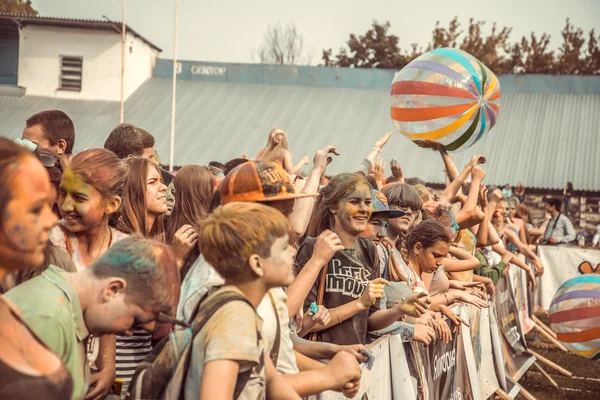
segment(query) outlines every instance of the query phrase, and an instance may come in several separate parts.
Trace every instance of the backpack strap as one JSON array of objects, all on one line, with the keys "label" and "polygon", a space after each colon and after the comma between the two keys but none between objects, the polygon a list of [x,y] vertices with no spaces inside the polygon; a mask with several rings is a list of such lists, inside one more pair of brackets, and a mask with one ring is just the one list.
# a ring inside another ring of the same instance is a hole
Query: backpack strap
[{"label": "backpack strap", "polygon": [[[322,268],[320,274],[319,282],[317,290],[318,290],[317,296],[317,300],[316,305],[323,305],[326,283],[326,277],[328,268],[328,264],[325,264]],[[318,336],[318,332],[312,332],[310,338],[311,341],[317,341]]]},{"label": "backpack strap", "polygon": [[[192,323],[192,332],[191,343],[210,318],[223,306],[233,301],[242,301],[254,308],[247,298],[235,292],[227,291],[216,295],[200,304],[195,312],[195,316]],[[249,369],[247,372],[239,373],[234,392],[234,399],[237,399],[243,390],[248,380],[253,369]],[[185,365],[185,371],[188,371],[192,352],[190,350],[187,354],[184,361]],[[260,331],[257,328],[257,344],[261,337]],[[184,400],[184,392],[182,389],[180,399]]]},{"label": "backpack strap", "polygon": [[281,337],[281,330],[279,318],[274,298],[270,291],[268,293],[275,316],[276,322],[276,335],[275,340],[271,349],[270,356],[274,366],[276,367],[277,363]]}]

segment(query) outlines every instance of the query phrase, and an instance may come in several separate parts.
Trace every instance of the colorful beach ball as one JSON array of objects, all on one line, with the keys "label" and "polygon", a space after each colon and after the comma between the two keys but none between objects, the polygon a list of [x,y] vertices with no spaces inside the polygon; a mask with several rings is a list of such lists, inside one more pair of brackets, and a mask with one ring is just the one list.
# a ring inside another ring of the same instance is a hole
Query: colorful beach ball
[{"label": "colorful beach ball", "polygon": [[425,139],[441,143],[449,151],[462,150],[471,146],[484,136],[497,122],[500,109],[500,86],[497,77],[477,59],[463,51],[451,48],[439,48],[428,52],[415,59],[395,75],[391,88],[391,115],[395,128],[404,135],[413,140]]},{"label": "colorful beach ball", "polygon": [[587,274],[569,280],[562,285],[555,294],[549,309],[549,318],[552,330],[557,334],[557,338],[570,350],[582,356],[593,359],[600,359],[600,274]]}]

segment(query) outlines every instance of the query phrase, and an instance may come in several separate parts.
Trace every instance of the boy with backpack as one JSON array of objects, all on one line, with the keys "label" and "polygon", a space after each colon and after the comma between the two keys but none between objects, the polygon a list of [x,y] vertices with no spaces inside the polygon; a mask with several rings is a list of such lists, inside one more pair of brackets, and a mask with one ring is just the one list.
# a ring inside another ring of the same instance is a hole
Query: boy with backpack
[{"label": "boy with backpack", "polygon": [[261,335],[261,320],[256,313],[256,308],[271,288],[290,285],[294,278],[293,269],[295,251],[288,243],[289,222],[281,213],[273,208],[255,203],[232,203],[219,208],[207,218],[200,232],[200,240],[205,258],[225,280],[225,284],[207,297],[200,307],[199,313],[217,299],[227,297],[231,299],[213,313],[193,340],[190,363],[184,386],[185,398],[216,399],[262,399],[266,397],[281,399],[295,399],[300,398],[289,385],[278,375],[266,350],[267,345]]}]

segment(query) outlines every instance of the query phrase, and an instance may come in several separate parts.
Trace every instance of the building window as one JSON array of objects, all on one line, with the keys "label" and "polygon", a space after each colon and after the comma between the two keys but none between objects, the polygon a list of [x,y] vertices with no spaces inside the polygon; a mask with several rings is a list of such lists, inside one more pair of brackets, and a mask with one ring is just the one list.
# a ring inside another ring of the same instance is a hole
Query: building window
[{"label": "building window", "polygon": [[60,56],[60,85],[59,89],[75,91],[81,91],[82,87],[82,77],[83,57],[75,56]]}]

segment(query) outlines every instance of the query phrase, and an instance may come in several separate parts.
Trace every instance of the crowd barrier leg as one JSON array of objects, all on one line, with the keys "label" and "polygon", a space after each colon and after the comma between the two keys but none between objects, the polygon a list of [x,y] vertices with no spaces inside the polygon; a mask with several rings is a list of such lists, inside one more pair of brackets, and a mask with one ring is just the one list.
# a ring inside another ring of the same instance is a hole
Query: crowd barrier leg
[{"label": "crowd barrier leg", "polygon": [[530,349],[526,350],[533,356],[541,362],[550,367],[554,369],[560,373],[568,377],[572,377],[573,375],[572,373],[565,369],[561,367]]},{"label": "crowd barrier leg", "polygon": [[549,334],[536,323],[533,328],[537,330],[536,331],[540,333],[553,343],[556,347],[560,349],[560,350],[568,353],[569,352],[567,348],[563,345],[556,339]]},{"label": "crowd barrier leg", "polygon": [[533,363],[534,367],[535,367],[540,371],[543,376],[547,378],[550,383],[556,388],[558,388],[558,385],[554,379],[536,362]]},{"label": "crowd barrier leg", "polygon": [[557,339],[557,336],[555,332],[554,332],[537,317],[538,316],[532,315],[532,318],[537,325],[543,329],[555,339]]}]

